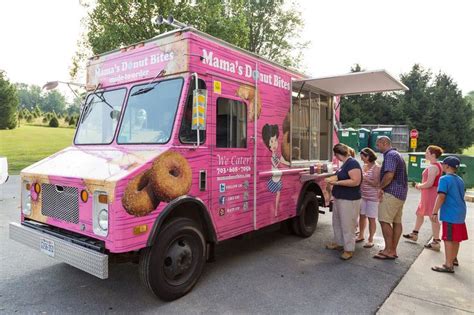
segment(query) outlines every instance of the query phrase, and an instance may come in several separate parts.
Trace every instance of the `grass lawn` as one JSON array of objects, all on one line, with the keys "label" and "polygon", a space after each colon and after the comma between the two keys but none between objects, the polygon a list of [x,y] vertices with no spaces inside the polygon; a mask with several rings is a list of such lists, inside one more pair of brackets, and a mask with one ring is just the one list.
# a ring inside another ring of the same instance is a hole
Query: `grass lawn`
[{"label": "grass lawn", "polygon": [[474,146],[472,146],[469,148],[464,150],[463,153],[463,154],[471,156],[474,156]]},{"label": "grass lawn", "polygon": [[18,174],[24,168],[68,146],[72,143],[75,129],[71,128],[57,128],[23,125],[21,127],[11,130],[0,130],[0,156],[6,156],[8,159],[9,169],[9,173],[13,175]]}]

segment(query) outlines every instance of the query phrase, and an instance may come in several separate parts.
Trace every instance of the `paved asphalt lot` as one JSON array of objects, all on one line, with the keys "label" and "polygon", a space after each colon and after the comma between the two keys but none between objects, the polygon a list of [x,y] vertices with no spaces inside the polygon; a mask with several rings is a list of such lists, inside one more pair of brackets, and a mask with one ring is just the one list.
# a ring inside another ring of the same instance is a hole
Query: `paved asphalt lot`
[{"label": "paved asphalt lot", "polygon": [[[131,263],[111,265],[108,280],[101,280],[63,263],[59,263],[43,254],[8,239],[8,222],[19,221],[19,176],[14,176],[0,190],[0,199],[4,198],[0,203],[0,313],[92,313],[215,313],[375,313],[407,271],[422,249],[422,243],[429,239],[429,222],[422,227],[419,244],[412,244],[401,240],[399,251],[400,258],[394,261],[379,261],[371,257],[382,247],[383,243],[379,225],[376,237],[376,246],[370,250],[358,245],[353,259],[346,262],[339,259],[336,252],[325,250],[324,245],[332,239],[331,214],[321,215],[317,230],[311,238],[305,239],[280,233],[275,226],[250,238],[229,240],[216,247],[216,262],[207,264],[200,280],[192,292],[179,300],[169,303],[162,302],[150,294],[141,284],[138,277],[137,265]],[[419,193],[411,188],[404,212],[404,232],[412,230]]]}]

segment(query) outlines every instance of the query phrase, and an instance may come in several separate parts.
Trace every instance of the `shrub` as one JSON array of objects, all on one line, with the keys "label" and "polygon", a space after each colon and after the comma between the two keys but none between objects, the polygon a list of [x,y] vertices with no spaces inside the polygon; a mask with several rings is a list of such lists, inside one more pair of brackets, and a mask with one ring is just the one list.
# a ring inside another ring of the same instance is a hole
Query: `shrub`
[{"label": "shrub", "polygon": [[43,123],[47,123],[48,121],[47,117],[43,117],[42,121]]},{"label": "shrub", "polygon": [[26,120],[29,124],[30,123],[33,121],[33,117],[30,113],[26,118]]},{"label": "shrub", "polygon": [[59,123],[57,118],[56,117],[52,117],[49,123],[50,128],[51,127],[55,127],[53,128],[59,127]]},{"label": "shrub", "polygon": [[75,125],[75,121],[74,117],[71,117],[69,120],[69,126],[71,126]]}]

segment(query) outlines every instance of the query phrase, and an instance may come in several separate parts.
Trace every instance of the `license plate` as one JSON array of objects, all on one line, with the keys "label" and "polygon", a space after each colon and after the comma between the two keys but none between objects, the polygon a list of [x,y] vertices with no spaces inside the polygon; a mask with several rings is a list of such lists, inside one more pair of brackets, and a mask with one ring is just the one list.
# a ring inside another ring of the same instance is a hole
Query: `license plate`
[{"label": "license plate", "polygon": [[45,239],[41,239],[40,244],[40,251],[44,253],[51,257],[54,257],[55,253],[55,245],[53,241]]}]

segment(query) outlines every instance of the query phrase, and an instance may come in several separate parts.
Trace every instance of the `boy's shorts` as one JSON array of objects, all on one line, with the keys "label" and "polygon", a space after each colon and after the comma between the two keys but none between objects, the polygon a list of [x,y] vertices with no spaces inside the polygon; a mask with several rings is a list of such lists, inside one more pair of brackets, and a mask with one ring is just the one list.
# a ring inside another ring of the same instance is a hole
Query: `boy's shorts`
[{"label": "boy's shorts", "polygon": [[460,242],[466,240],[468,240],[467,228],[465,223],[457,224],[445,222],[443,220],[442,225],[442,240],[449,241]]}]

